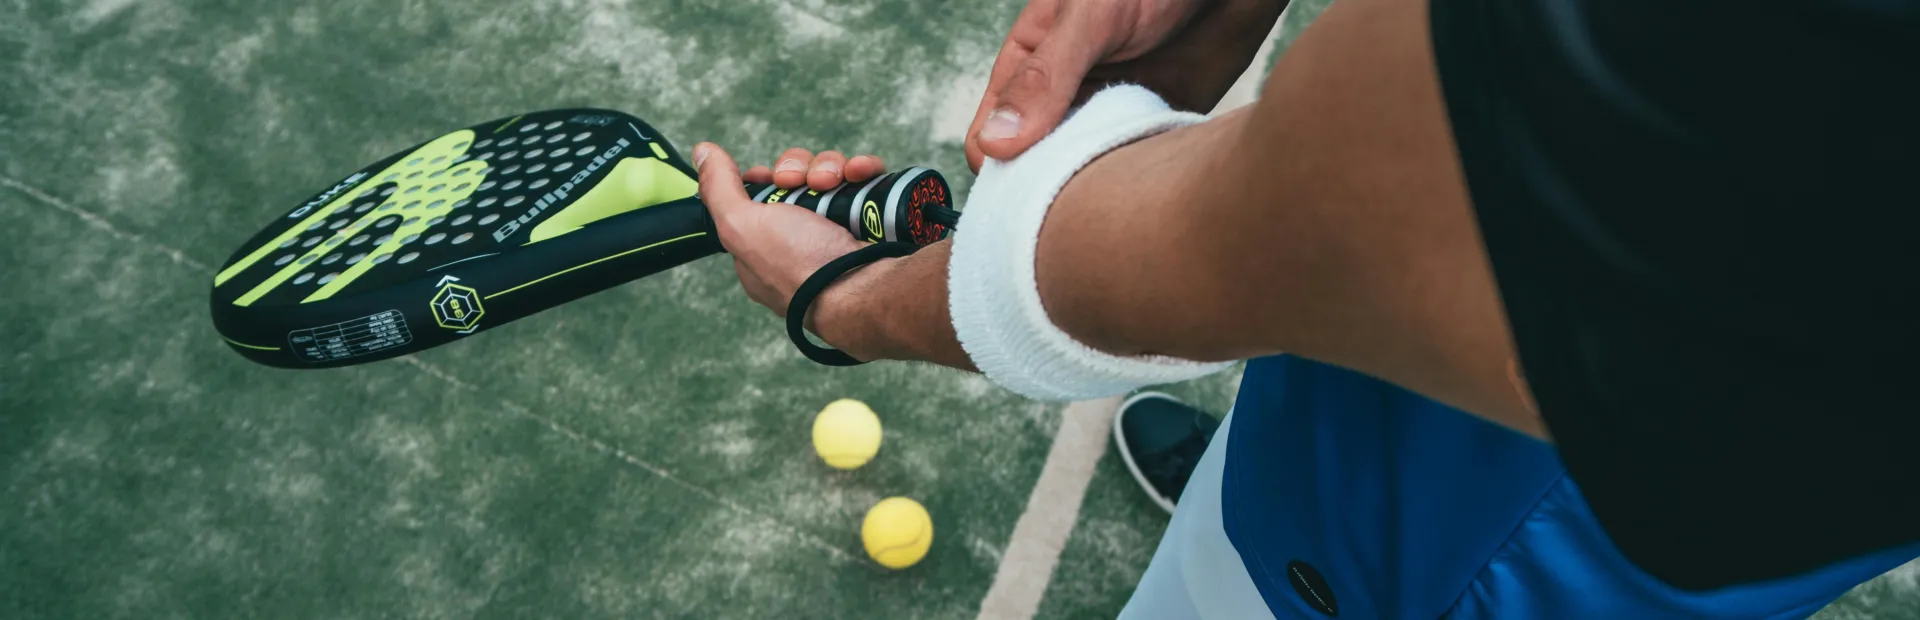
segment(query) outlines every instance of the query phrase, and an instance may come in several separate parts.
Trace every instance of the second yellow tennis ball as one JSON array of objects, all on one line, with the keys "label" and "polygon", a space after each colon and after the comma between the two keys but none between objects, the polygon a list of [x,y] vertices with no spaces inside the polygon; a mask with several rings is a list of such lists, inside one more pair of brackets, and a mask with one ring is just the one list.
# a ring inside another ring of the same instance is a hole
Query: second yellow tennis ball
[{"label": "second yellow tennis ball", "polygon": [[853,469],[862,466],[877,454],[882,440],[882,429],[877,415],[864,403],[851,399],[840,399],[829,404],[817,415],[812,428],[812,437],[816,451],[827,464],[838,469]]},{"label": "second yellow tennis ball", "polygon": [[883,566],[895,569],[902,569],[916,564],[928,553],[933,537],[933,525],[926,509],[916,501],[902,496],[883,499],[868,511],[861,528],[863,544],[870,557]]}]

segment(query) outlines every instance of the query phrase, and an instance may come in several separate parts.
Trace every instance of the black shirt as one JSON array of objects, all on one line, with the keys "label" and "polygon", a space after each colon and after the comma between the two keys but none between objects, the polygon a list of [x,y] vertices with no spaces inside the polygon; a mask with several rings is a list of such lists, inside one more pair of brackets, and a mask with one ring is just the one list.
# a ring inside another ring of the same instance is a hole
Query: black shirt
[{"label": "black shirt", "polygon": [[1432,35],[1443,88],[1466,178],[1529,384],[1563,458],[1616,547],[1647,572],[1678,587],[1697,590],[1794,574],[1860,554],[1920,540],[1920,349],[1920,17],[1920,1],[1432,0]]}]

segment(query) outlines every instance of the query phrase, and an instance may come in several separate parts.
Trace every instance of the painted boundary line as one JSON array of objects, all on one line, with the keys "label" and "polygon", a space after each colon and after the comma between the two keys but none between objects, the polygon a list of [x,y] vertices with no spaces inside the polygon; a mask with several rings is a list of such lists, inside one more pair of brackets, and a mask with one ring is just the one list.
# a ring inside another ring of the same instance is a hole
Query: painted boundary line
[{"label": "painted boundary line", "polygon": [[1111,438],[1112,421],[1121,397],[1072,403],[1063,409],[1060,425],[1039,478],[1015,527],[989,590],[982,602],[978,617],[983,620],[1020,619],[1031,618],[1037,610],[1078,517],[1084,495]]}]

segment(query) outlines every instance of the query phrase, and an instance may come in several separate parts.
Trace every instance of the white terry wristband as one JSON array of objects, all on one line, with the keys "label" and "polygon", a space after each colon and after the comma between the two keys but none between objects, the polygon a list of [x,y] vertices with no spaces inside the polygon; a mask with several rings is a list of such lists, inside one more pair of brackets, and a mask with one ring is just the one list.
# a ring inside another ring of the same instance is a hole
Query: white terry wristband
[{"label": "white terry wristband", "polygon": [[1060,189],[1086,164],[1109,150],[1155,134],[1206,120],[1202,115],[1173,111],[1157,95],[1138,85],[1119,85],[1100,91],[1047,137],[1014,161],[987,160],[970,191],[963,217],[964,225],[956,228],[949,268],[950,311],[958,339],[974,365],[994,383],[1027,397],[1040,400],[1077,400],[1120,394],[1143,386],[1184,381],[1223,370],[1231,363],[1202,363],[1157,356],[1123,357],[1101,352],[1078,342],[1051,322],[1040,300],[1034,266],[1038,234],[1048,210]]}]

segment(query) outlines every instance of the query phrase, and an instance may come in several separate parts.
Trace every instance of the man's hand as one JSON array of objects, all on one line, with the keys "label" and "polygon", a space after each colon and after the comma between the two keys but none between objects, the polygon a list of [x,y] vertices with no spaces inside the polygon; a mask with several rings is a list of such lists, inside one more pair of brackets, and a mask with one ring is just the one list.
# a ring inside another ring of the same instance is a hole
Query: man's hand
[{"label": "man's hand", "polygon": [[1284,0],[1032,0],[1016,21],[994,64],[988,87],[964,142],[969,164],[977,173],[984,157],[1006,160],[1017,156],[1052,131],[1063,120],[1070,107],[1108,84],[1127,82],[1145,85],[1178,109],[1207,113],[1249,65],[1288,1]]},{"label": "man's hand", "polygon": [[[699,193],[714,218],[722,246],[732,255],[743,288],[751,299],[783,317],[794,293],[803,282],[827,262],[863,247],[849,231],[808,210],[786,204],[755,203],[744,191],[742,175],[732,157],[716,145],[703,142],[694,148],[694,161],[699,173]],[[862,155],[851,159],[831,150],[816,156],[803,148],[786,150],[772,170],[762,165],[747,171],[745,182],[770,183],[790,189],[806,185],[819,192],[846,182],[864,182],[885,172],[880,158]]]}]

